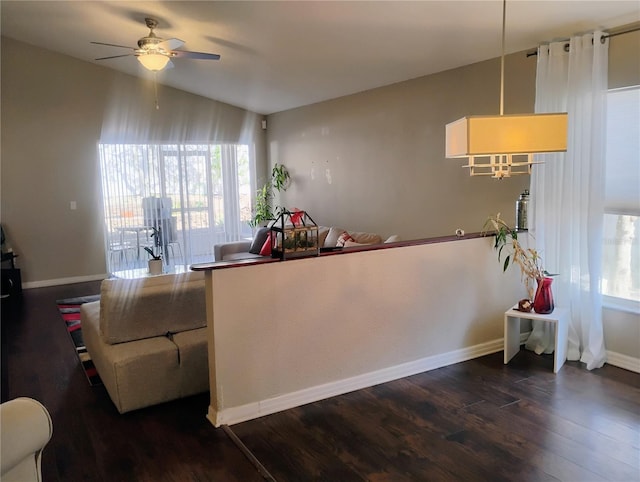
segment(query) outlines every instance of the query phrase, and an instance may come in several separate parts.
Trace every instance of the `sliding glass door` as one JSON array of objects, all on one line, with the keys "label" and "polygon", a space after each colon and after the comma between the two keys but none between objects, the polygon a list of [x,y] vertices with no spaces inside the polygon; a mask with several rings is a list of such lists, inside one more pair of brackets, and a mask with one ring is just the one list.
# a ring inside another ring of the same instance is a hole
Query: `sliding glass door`
[{"label": "sliding glass door", "polygon": [[105,220],[107,263],[109,272],[146,266],[149,255],[145,248],[162,255],[168,265],[213,261],[213,245],[221,242],[237,240],[252,235],[248,224],[251,214],[251,193],[255,190],[251,183],[254,164],[248,145],[234,144],[162,144],[152,145],[130,144],[99,144]]}]

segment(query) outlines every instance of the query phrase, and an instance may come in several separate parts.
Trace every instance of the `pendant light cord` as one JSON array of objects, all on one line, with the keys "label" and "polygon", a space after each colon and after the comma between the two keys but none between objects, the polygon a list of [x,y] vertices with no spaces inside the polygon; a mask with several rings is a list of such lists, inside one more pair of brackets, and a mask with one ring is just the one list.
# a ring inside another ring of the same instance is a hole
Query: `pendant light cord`
[{"label": "pendant light cord", "polygon": [[506,12],[506,0],[503,0],[502,30],[502,41],[501,64],[501,72],[500,95],[500,116],[504,115],[504,76],[505,54],[505,50]]}]

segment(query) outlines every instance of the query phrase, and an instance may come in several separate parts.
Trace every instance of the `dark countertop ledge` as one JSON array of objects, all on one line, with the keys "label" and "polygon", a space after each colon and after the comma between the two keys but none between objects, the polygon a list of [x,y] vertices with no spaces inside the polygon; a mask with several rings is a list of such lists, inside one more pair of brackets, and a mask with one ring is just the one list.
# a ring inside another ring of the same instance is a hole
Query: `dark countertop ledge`
[{"label": "dark countertop ledge", "polygon": [[315,257],[320,257],[342,255],[353,253],[405,247],[456,241],[460,241],[485,237],[493,236],[493,232],[483,233],[472,233],[461,236],[454,235],[403,241],[345,248],[322,252],[317,256],[302,257],[285,260],[281,260],[278,258],[264,257],[239,260],[193,264],[189,268],[194,271],[206,271],[233,268],[259,265],[285,261],[294,261],[300,259],[307,259]]}]

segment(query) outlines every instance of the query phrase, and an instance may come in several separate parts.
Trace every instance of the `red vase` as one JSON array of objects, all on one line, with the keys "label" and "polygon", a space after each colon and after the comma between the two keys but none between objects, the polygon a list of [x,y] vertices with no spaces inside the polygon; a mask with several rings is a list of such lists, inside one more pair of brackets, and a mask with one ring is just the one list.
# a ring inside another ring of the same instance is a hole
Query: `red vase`
[{"label": "red vase", "polygon": [[553,279],[546,276],[545,278],[539,279],[533,303],[534,311],[539,314],[548,314],[553,312],[554,308],[554,304],[551,286]]}]

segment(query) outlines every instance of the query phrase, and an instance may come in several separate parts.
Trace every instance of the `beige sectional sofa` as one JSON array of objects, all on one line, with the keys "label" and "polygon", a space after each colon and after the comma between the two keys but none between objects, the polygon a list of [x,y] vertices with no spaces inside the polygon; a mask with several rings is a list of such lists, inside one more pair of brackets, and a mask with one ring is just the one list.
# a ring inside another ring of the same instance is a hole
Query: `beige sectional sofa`
[{"label": "beige sectional sofa", "polygon": [[[351,247],[361,245],[368,245],[379,244],[383,242],[382,236],[374,233],[358,232],[346,230],[340,227],[334,226],[329,227],[323,226],[318,226],[318,241],[321,248],[335,248],[341,235],[346,232],[353,239],[345,242],[344,247]],[[260,254],[250,251],[253,241],[247,240],[241,241],[218,244],[214,246],[214,255],[215,261],[230,261],[249,258],[260,257]],[[394,235],[386,239],[384,243],[399,241],[399,237]]]},{"label": "beige sectional sofa", "polygon": [[107,279],[102,282],[100,300],[82,305],[81,312],[83,336],[87,349],[110,396],[120,413],[207,391],[209,386],[204,277],[203,272],[190,272],[182,274],[154,276],[137,279]]}]

